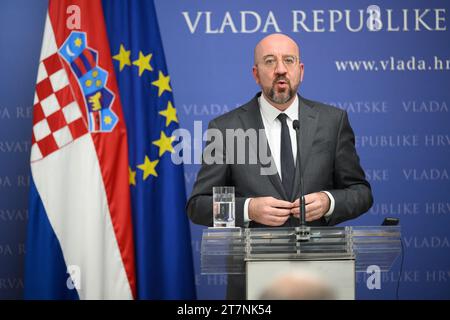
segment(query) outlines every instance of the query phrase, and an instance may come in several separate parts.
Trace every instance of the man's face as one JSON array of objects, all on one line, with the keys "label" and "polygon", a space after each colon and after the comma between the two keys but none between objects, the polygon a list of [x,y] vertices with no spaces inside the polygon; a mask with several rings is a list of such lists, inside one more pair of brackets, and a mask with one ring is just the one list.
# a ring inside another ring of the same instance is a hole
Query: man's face
[{"label": "man's face", "polygon": [[293,40],[283,35],[276,34],[267,37],[258,44],[255,50],[255,64],[253,68],[253,74],[256,81],[260,86],[267,99],[276,105],[283,106],[287,106],[295,96],[303,76],[304,65],[299,60],[299,49]]}]

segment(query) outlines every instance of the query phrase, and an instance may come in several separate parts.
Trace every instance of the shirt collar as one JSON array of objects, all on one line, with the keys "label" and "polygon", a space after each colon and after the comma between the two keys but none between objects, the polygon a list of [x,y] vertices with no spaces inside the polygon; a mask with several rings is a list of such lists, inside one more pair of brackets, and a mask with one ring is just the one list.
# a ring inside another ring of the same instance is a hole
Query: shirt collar
[{"label": "shirt collar", "polygon": [[[262,93],[259,99],[259,102],[262,114],[269,122],[273,122],[278,116],[282,112],[270,104],[270,103],[265,97]],[[299,101],[297,95],[295,95],[295,98],[291,104],[284,112],[292,121],[294,120],[298,120]]]}]

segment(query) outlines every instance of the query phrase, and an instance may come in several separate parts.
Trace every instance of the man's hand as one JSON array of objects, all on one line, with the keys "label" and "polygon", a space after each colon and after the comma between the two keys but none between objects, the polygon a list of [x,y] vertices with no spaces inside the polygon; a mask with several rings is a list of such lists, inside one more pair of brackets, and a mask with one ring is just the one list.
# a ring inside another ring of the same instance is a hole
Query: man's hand
[{"label": "man's hand", "polygon": [[[327,194],[323,192],[310,193],[312,194],[305,195],[305,201],[306,205],[305,210],[306,221],[309,222],[314,221],[320,219],[323,215],[329,211],[330,207],[330,200]],[[300,210],[299,203],[300,203],[298,198],[293,204],[294,205],[290,212],[296,217],[299,218]]]},{"label": "man's hand", "polygon": [[273,226],[280,226],[284,224],[289,217],[291,213],[291,209],[293,208],[293,203],[287,201],[279,200],[275,198],[271,197],[260,197],[256,198],[252,198],[249,203],[248,212],[250,219],[264,225]]}]

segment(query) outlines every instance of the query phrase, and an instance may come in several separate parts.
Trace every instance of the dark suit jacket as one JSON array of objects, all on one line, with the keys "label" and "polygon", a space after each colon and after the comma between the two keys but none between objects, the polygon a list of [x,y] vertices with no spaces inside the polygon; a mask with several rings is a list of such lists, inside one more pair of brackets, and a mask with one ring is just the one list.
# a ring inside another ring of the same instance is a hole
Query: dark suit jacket
[{"label": "dark suit jacket", "polygon": [[[297,155],[297,161],[293,195],[289,198],[285,192],[278,174],[268,175],[260,175],[262,165],[259,161],[255,164],[226,164],[202,164],[190,198],[187,204],[187,211],[190,218],[194,223],[209,226],[213,225],[212,204],[212,186],[235,186],[236,205],[235,203],[236,226],[244,226],[243,215],[244,201],[250,197],[270,196],[292,202],[300,196],[300,169],[303,176],[303,186],[305,194],[322,191],[329,191],[335,199],[335,208],[330,217],[321,219],[308,224],[313,226],[332,225],[357,217],[371,207],[373,200],[370,186],[360,165],[359,158],[356,152],[354,134],[345,111],[317,102],[305,99],[299,96],[300,148],[300,159]],[[211,121],[208,127],[220,130],[226,136],[225,129],[264,129],[258,102],[259,93],[248,103]],[[223,150],[217,150],[225,160],[234,160],[227,157],[230,151],[224,143]],[[283,226],[298,226],[298,219],[291,216]],[[257,146],[249,144],[247,152],[256,152]],[[248,227],[268,227],[251,221]],[[231,298],[244,298],[241,287],[239,295],[228,296]],[[207,143],[206,150],[213,145]],[[236,146],[233,154],[236,156]]]}]

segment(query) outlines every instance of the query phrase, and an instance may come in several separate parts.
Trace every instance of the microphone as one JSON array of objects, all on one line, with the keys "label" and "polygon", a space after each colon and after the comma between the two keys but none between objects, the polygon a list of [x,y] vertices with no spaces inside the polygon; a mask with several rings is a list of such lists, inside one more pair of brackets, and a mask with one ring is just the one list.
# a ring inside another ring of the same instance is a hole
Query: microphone
[{"label": "microphone", "polygon": [[300,216],[299,214],[300,220],[300,231],[301,233],[300,240],[309,240],[309,231],[306,225],[306,215],[305,204],[304,189],[303,177],[301,169],[300,144],[300,133],[299,128],[300,130],[300,124],[298,120],[293,120],[293,128],[296,132],[297,152],[297,157],[299,166],[298,170],[300,175],[300,195],[299,199],[300,201]]}]

